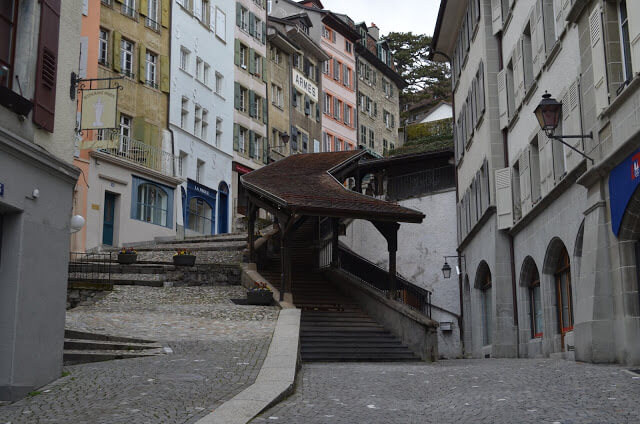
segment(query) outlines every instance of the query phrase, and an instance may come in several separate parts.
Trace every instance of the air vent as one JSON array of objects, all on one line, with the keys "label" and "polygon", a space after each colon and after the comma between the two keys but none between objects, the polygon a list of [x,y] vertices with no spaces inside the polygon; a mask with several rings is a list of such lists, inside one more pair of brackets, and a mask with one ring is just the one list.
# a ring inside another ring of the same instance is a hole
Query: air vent
[{"label": "air vent", "polygon": [[56,56],[46,49],[45,48],[43,52],[42,67],[42,78],[43,84],[49,88],[53,89],[55,87],[56,65]]}]

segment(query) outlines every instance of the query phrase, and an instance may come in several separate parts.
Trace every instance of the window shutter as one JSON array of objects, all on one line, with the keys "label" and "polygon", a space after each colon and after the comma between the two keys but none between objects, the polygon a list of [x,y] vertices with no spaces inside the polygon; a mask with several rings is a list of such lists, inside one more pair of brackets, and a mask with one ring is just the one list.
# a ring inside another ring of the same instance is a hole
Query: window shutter
[{"label": "window shutter", "polygon": [[112,66],[114,70],[119,73],[121,70],[121,54],[120,50],[121,38],[121,34],[116,31],[112,31],[112,56],[111,54],[112,61]]},{"label": "window shutter", "polygon": [[234,84],[234,105],[237,110],[241,109],[242,104],[241,106],[240,89],[240,84],[236,82]]},{"label": "window shutter", "polygon": [[521,37],[517,42],[515,52],[514,78],[515,98],[515,105],[517,109],[521,104],[525,94],[524,77],[524,70],[523,47],[523,40]]},{"label": "window shutter", "polygon": [[292,89],[292,105],[295,107],[297,107],[297,94],[295,89]]},{"label": "window shutter", "polygon": [[140,44],[139,45],[139,57],[138,64],[139,80],[141,83],[145,83],[146,79],[146,49],[144,45]]},{"label": "window shutter", "polygon": [[235,44],[234,61],[235,65],[240,66],[241,63],[240,58],[240,43],[239,39],[235,39]]},{"label": "window shutter", "polygon": [[168,28],[169,28],[170,24],[170,0],[161,0],[161,21],[163,27]]},{"label": "window shutter", "polygon": [[262,76],[263,82],[267,83],[268,82],[267,73],[267,62],[265,57],[263,57],[261,58],[262,62]]},{"label": "window shutter", "polygon": [[306,95],[305,95],[304,99],[305,105],[304,103],[305,111],[305,115],[310,115],[311,112],[310,107],[310,100],[308,96]]},{"label": "window shutter", "polygon": [[251,74],[255,74],[256,73],[255,60],[255,50],[251,48],[249,50],[249,71]]},{"label": "window shutter", "polygon": [[160,56],[160,88],[162,92],[169,93],[170,91],[170,61],[168,56],[162,55],[164,56]]},{"label": "window shutter", "polygon": [[194,15],[197,19],[201,20],[202,18],[202,4],[200,0],[195,0],[194,7]]},{"label": "window shutter", "polygon": [[239,2],[237,3],[236,4],[236,25],[239,27],[241,27],[241,12],[242,8]]},{"label": "window shutter", "polygon": [[263,152],[262,157],[264,165],[269,163],[269,146],[268,139],[267,137],[263,137]]},{"label": "window shutter", "polygon": [[262,22],[262,44],[266,44],[266,32],[267,34],[266,26],[266,22]]},{"label": "window shutter", "polygon": [[501,130],[502,129],[508,126],[508,107],[507,98],[506,77],[506,73],[504,69],[497,74],[498,98],[499,113],[500,125]]},{"label": "window shutter", "polygon": [[528,146],[522,153],[519,159],[520,168],[519,166],[520,173],[519,177],[520,183],[521,207],[522,215],[527,214],[532,208],[531,190],[530,149]]},{"label": "window shutter", "polygon": [[545,41],[544,27],[542,3],[545,0],[537,0],[530,18],[532,35],[533,71],[534,79],[539,74],[546,58]]},{"label": "window shutter", "polygon": [[640,2],[632,0],[626,2],[628,20],[629,36],[631,49],[632,63],[632,68],[634,73],[640,73]]},{"label": "window shutter", "polygon": [[37,125],[50,132],[54,132],[55,105],[57,78],[58,50],[60,18],[60,10],[61,0],[41,0],[41,7],[40,29],[39,38],[35,89],[34,98],[33,122]]},{"label": "window shutter", "polygon": [[459,162],[460,156],[459,148],[458,143],[458,132],[456,126],[454,125],[453,131],[454,151],[454,155],[456,163],[456,164]]},{"label": "window shutter", "polygon": [[255,134],[253,131],[249,131],[249,155],[252,159],[256,157],[255,140]]},{"label": "window shutter", "polygon": [[511,177],[510,168],[504,168],[495,170],[496,192],[497,224],[498,229],[507,229],[511,227],[513,223],[513,207],[512,200]]},{"label": "window shutter", "polygon": [[335,30],[331,30],[331,32],[332,42],[335,43],[336,41],[336,34]]},{"label": "window shutter", "polygon": [[216,18],[215,11],[215,7],[214,5],[210,5],[209,8],[209,27],[212,32],[215,32]]},{"label": "window shutter", "polygon": [[249,114],[252,118],[257,116],[257,112],[256,108],[255,99],[256,96],[254,91],[250,89],[249,94]]},{"label": "window shutter", "polygon": [[494,35],[498,33],[502,30],[502,22],[503,24],[502,15],[502,7],[501,0],[491,0],[492,14],[492,27]]},{"label": "window shutter", "polygon": [[316,104],[316,121],[319,122],[321,118],[320,109],[320,108],[319,104]]},{"label": "window shutter", "polygon": [[[568,92],[563,99],[563,113],[562,132],[571,135],[582,134],[582,129],[580,123],[579,92],[578,94],[578,83],[576,80],[569,88]],[[577,166],[581,162],[582,157],[571,149],[567,148],[565,150],[567,173]],[[583,140],[579,138],[566,140],[575,148],[583,152]]]},{"label": "window shutter", "polygon": [[143,16],[147,16],[148,12],[148,0],[139,0],[138,6],[138,10],[139,14]]},{"label": "window shutter", "polygon": [[485,90],[485,83],[484,66],[482,60],[479,65],[479,91],[478,95],[479,105],[479,115],[482,116],[484,112],[486,107]]},{"label": "window shutter", "polygon": [[472,81],[470,92],[471,114],[472,120],[471,131],[473,132],[477,123],[478,114],[476,98],[477,90],[477,82],[475,78]]},{"label": "window shutter", "polygon": [[256,20],[255,15],[251,12],[249,12],[249,31],[250,35],[254,36],[256,31]]},{"label": "window shutter", "polygon": [[298,147],[297,140],[298,134],[297,127],[293,126],[291,126],[291,135],[290,139],[291,143],[291,151],[297,151]]},{"label": "window shutter", "polygon": [[596,109],[596,115],[599,115],[609,104],[607,83],[606,78],[606,70],[605,53],[603,40],[602,21],[601,9],[598,3],[589,16],[590,35],[592,58],[592,68],[594,80],[594,86]]},{"label": "window shutter", "polygon": [[552,140],[548,138],[543,130],[540,130],[538,134],[539,161],[540,167],[540,176],[541,196],[543,197],[554,187],[553,171]]},{"label": "window shutter", "polygon": [[234,123],[233,136],[233,147],[234,151],[238,151],[239,149],[239,125]]},{"label": "window shutter", "polygon": [[555,17],[555,29],[558,39],[564,28],[566,23],[565,18],[563,4],[565,0],[553,0],[553,6]]},{"label": "window shutter", "polygon": [[555,18],[553,4],[553,0],[540,0],[544,3],[541,5],[541,9],[543,24],[543,32],[545,40],[545,52],[548,53],[552,49],[555,44],[556,40],[555,25]]},{"label": "window shutter", "polygon": [[267,124],[268,120],[268,106],[267,99],[262,99],[263,106],[262,104],[263,110],[263,123],[266,124]]}]

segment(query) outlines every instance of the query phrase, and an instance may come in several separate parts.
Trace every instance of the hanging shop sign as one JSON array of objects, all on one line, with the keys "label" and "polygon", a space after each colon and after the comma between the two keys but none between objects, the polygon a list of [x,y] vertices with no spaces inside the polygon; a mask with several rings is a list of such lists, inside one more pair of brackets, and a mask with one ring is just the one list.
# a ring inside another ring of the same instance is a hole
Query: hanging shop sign
[{"label": "hanging shop sign", "polygon": [[83,90],[81,114],[81,130],[95,130],[112,129],[117,127],[117,106],[118,88],[108,88],[104,89],[99,89]]},{"label": "hanging shop sign", "polygon": [[618,237],[623,217],[629,202],[640,183],[640,149],[638,149],[612,170],[609,177],[609,187],[612,231]]},{"label": "hanging shop sign", "polygon": [[300,72],[294,69],[293,72],[294,85],[297,87],[310,97],[314,102],[318,103],[318,90],[316,85],[308,79]]}]

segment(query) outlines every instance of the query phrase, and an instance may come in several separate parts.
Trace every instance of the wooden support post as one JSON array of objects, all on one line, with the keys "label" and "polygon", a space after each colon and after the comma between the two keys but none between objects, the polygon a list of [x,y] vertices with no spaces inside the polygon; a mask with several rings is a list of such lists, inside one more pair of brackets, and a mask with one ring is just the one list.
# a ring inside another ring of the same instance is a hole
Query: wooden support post
[{"label": "wooden support post", "polygon": [[339,226],[340,218],[331,218],[332,230],[332,267],[338,268],[340,266],[339,261]]},{"label": "wooden support post", "polygon": [[390,298],[395,299],[397,298],[398,285],[397,284],[397,243],[398,245],[397,236],[400,225],[396,222],[391,222],[371,221],[372,223],[385,238],[388,244],[389,260],[389,288]]},{"label": "wooden support post", "polygon": [[248,232],[249,254],[249,259],[251,263],[255,263],[256,260],[255,255],[255,223],[257,208],[250,200],[248,203],[248,217],[247,215],[248,223]]},{"label": "wooden support post", "polygon": [[355,191],[361,194],[362,192],[362,178],[359,171],[356,172],[355,180],[355,184],[354,191]]}]

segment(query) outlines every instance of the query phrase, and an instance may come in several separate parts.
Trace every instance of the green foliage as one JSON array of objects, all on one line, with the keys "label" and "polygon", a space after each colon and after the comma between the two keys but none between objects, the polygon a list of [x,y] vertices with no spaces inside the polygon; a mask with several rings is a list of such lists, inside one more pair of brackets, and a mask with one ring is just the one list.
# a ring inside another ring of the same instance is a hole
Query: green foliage
[{"label": "green foliage", "polygon": [[432,38],[428,35],[399,32],[392,32],[385,37],[395,58],[397,65],[397,70],[404,79],[408,82],[409,86],[403,94],[403,102],[413,102],[428,98],[436,100],[448,99],[451,95],[451,78],[449,66],[445,63],[431,61],[428,59]]},{"label": "green foliage", "polygon": [[416,124],[407,126],[407,141],[410,142],[413,140],[421,139],[432,136],[439,135],[444,135],[445,137],[452,138],[452,119],[448,118],[441,120]]},{"label": "green foliage", "polygon": [[68,371],[63,371],[61,377],[66,377],[70,375],[70,372]]},{"label": "green foliage", "polygon": [[33,392],[29,392],[28,395],[29,397],[33,397],[41,394],[43,392],[39,391],[31,391]]}]

